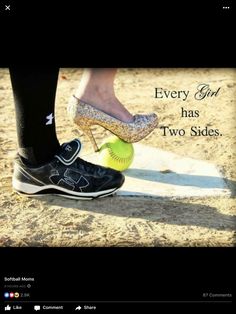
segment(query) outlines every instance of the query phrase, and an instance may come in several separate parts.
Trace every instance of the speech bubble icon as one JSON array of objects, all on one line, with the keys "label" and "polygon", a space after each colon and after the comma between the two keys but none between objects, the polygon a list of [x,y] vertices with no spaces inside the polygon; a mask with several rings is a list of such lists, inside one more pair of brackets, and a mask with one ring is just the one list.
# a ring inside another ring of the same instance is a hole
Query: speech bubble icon
[{"label": "speech bubble icon", "polygon": [[35,305],[34,308],[35,311],[39,311],[40,309],[40,305]]}]

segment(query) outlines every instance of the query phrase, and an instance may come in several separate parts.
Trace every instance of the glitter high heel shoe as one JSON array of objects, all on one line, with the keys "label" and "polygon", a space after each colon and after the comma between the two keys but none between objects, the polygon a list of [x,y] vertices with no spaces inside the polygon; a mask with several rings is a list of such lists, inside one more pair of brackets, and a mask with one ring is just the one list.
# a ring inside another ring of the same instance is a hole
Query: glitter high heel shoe
[{"label": "glitter high heel shoe", "polygon": [[129,143],[137,142],[143,139],[149,134],[157,127],[158,123],[158,118],[155,113],[144,115],[134,115],[134,121],[129,123],[120,120],[88,104],[73,96],[69,102],[67,110],[69,115],[78,126],[89,138],[93,145],[95,152],[100,151],[93,136],[92,132],[90,128],[93,125],[98,125],[108,130],[123,140]]}]

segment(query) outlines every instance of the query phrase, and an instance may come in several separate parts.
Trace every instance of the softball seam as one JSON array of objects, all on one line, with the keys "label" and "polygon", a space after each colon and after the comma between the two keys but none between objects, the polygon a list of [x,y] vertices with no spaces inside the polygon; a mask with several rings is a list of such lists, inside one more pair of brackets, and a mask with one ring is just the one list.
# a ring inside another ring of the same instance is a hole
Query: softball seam
[{"label": "softball seam", "polygon": [[132,157],[128,157],[124,158],[118,157],[117,154],[116,156],[112,150],[111,146],[108,142],[106,145],[107,149],[108,147],[109,153],[114,160],[120,162],[118,163],[123,163],[130,162],[132,159]]}]

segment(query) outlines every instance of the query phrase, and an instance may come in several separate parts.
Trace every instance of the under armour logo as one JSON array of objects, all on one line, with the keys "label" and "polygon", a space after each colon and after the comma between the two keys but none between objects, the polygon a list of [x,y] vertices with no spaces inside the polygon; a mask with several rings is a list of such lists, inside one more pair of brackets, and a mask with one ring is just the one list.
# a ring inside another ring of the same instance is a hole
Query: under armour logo
[{"label": "under armour logo", "polygon": [[53,119],[54,119],[52,112],[51,114],[46,117],[46,118],[48,121],[47,120],[46,125],[49,125],[53,123]]},{"label": "under armour logo", "polygon": [[64,187],[71,190],[79,190],[83,193],[83,189],[90,185],[89,184],[88,180],[84,177],[79,172],[74,169],[67,168],[64,172],[64,168],[59,168],[54,170],[53,174],[52,174],[49,178],[51,182],[59,186]]},{"label": "under armour logo", "polygon": [[65,150],[70,152],[71,150],[72,152],[72,147],[70,145],[66,145]]}]

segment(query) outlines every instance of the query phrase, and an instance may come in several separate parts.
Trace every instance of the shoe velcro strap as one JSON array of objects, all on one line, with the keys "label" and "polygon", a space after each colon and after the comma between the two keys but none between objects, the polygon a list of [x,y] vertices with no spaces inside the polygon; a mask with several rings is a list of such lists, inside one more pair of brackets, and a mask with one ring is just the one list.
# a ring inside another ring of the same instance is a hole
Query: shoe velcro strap
[{"label": "shoe velcro strap", "polygon": [[61,146],[61,150],[59,154],[55,155],[56,158],[60,160],[63,164],[67,165],[71,165],[76,159],[77,158],[82,146],[80,141],[77,139],[75,139],[70,142],[66,143],[65,143]]}]

